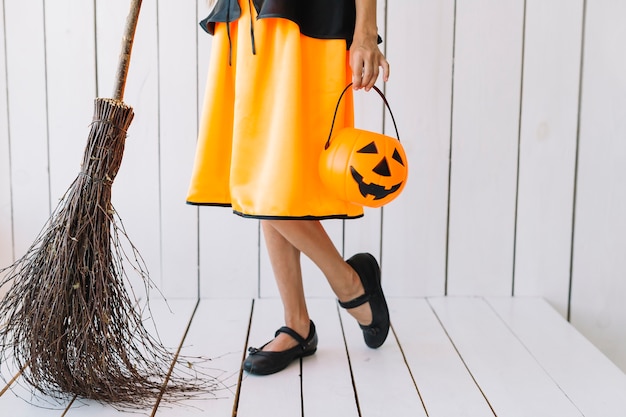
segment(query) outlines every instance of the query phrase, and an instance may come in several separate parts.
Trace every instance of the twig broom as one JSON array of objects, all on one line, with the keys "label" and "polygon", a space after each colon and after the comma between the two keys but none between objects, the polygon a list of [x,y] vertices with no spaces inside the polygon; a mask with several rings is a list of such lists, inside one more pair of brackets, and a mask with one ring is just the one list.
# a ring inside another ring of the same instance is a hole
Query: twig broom
[{"label": "twig broom", "polygon": [[174,357],[145,329],[134,298],[129,296],[125,285],[127,278],[123,263],[128,262],[141,276],[148,289],[150,282],[142,258],[127,237],[121,221],[111,203],[111,188],[121,163],[127,130],[133,118],[133,109],[122,102],[132,46],[141,0],[133,0],[122,44],[113,99],[95,99],[95,110],[80,172],[63,197],[36,240],[23,257],[4,270],[5,274],[0,286],[10,286],[5,298],[0,301],[0,322],[6,325],[0,329],[0,360],[13,362],[17,369],[23,369],[22,377],[38,392],[54,398],[65,399],[75,396],[123,406],[144,407],[159,395],[164,381],[171,377],[168,392],[176,394],[195,388],[194,383],[167,374]]}]

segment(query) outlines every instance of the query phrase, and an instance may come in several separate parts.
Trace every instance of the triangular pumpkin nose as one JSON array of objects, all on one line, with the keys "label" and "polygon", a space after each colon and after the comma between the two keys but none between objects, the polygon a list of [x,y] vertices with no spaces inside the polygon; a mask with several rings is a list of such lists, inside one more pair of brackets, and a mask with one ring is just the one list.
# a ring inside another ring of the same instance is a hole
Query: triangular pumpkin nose
[{"label": "triangular pumpkin nose", "polygon": [[391,176],[390,170],[387,161],[385,157],[380,161],[380,162],[373,170],[376,174],[387,177]]}]

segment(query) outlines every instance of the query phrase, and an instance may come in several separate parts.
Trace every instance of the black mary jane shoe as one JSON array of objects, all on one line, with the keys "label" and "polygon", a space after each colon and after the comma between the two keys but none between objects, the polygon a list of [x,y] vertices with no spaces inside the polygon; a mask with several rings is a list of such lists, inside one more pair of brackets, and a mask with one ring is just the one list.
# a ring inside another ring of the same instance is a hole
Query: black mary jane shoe
[{"label": "black mary jane shoe", "polygon": [[279,372],[287,367],[293,360],[311,355],[315,353],[317,349],[318,339],[313,321],[310,321],[309,336],[305,339],[292,329],[288,327],[282,327],[276,331],[275,337],[282,333],[287,334],[297,341],[298,345],[285,351],[275,352],[262,350],[269,342],[259,348],[250,347],[248,350],[249,354],[243,363],[243,369],[251,374],[262,375],[267,375]]},{"label": "black mary jane shoe", "polygon": [[388,307],[382,289],[380,268],[375,258],[370,253],[360,253],[355,255],[346,261],[357,273],[365,290],[364,294],[352,300],[345,302],[339,301],[339,305],[345,309],[351,309],[362,305],[369,302],[372,313],[372,322],[368,325],[358,324],[363,332],[364,339],[367,346],[371,348],[378,348],[385,342],[390,328],[390,323]]}]

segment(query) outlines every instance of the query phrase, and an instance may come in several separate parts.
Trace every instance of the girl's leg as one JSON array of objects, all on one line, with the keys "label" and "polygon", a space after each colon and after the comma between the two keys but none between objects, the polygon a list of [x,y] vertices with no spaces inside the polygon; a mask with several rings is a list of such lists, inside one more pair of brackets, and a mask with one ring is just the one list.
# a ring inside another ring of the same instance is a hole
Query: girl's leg
[{"label": "girl's leg", "polygon": [[[305,300],[302,280],[300,258],[300,251],[288,241],[275,229],[265,221],[261,221],[264,236],[272,268],[284,308],[285,325],[298,333],[305,339],[308,335],[310,322]],[[267,351],[284,351],[296,345],[296,341],[288,335],[281,333],[263,349]]]},{"label": "girl's leg", "polygon": [[[287,326],[291,327],[304,337],[308,336],[308,316],[304,302],[304,297],[299,258],[301,252],[307,256],[322,270],[332,289],[340,301],[349,301],[365,293],[364,289],[358,276],[352,267],[345,262],[337,250],[319,221],[289,220],[264,220],[262,223],[269,254],[284,305],[286,320],[295,318],[298,323],[293,328],[287,321]],[[347,311],[361,324],[367,325],[372,322],[372,314],[368,303]],[[290,337],[283,335],[288,339],[291,347],[296,345]],[[304,322],[303,311],[306,316],[306,326]],[[302,332],[302,326],[307,327]]]}]

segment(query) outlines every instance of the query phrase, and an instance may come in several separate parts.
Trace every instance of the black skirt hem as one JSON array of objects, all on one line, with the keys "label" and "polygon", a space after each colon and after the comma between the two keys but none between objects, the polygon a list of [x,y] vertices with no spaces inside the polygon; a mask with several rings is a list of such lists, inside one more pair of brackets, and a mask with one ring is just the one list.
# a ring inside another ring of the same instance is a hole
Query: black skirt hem
[{"label": "black skirt hem", "polygon": [[[233,213],[241,217],[264,220],[322,220],[339,219],[344,220],[357,219],[363,217],[365,214],[360,214],[355,216],[351,216],[346,214],[338,214],[319,216],[312,215],[298,216],[287,216],[265,215],[256,215],[243,213],[233,209]],[[221,207],[232,207],[232,204],[222,203],[199,203],[186,201],[188,205],[198,206]]]}]

